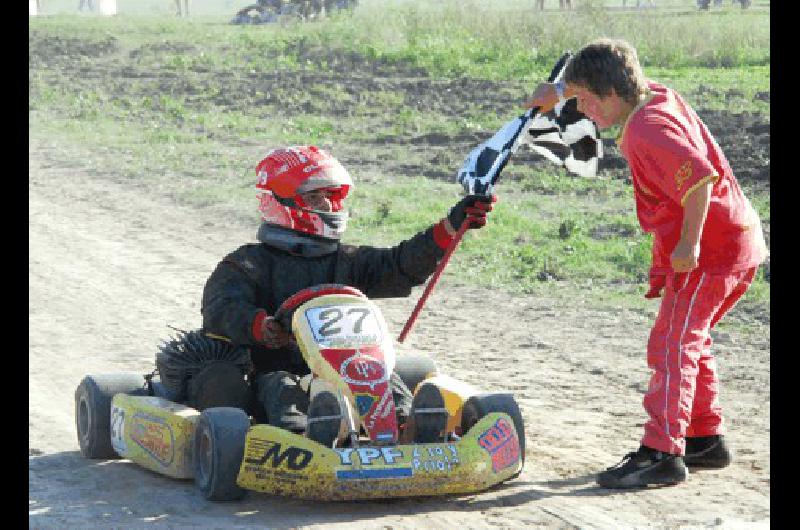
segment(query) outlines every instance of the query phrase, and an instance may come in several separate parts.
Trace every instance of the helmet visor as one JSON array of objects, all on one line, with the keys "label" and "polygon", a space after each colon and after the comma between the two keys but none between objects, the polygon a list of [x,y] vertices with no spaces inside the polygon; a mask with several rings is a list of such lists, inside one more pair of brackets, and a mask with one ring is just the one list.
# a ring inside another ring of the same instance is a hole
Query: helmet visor
[{"label": "helmet visor", "polygon": [[344,198],[347,196],[348,186],[338,186],[336,187],[329,187],[313,189],[304,193],[300,194],[293,199],[298,207],[317,212],[338,212],[342,211]]}]

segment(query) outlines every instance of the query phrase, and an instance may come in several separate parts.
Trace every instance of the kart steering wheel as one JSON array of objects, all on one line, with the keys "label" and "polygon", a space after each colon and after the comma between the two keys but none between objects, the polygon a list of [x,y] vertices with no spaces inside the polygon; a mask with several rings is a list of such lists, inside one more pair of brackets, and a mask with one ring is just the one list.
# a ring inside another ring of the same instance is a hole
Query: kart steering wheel
[{"label": "kart steering wheel", "polygon": [[364,294],[356,288],[342,284],[332,284],[321,284],[303,289],[286,299],[276,311],[274,317],[286,330],[291,329],[291,321],[294,311],[301,305],[307,301],[323,295],[338,294],[352,295],[357,297],[366,298]]}]

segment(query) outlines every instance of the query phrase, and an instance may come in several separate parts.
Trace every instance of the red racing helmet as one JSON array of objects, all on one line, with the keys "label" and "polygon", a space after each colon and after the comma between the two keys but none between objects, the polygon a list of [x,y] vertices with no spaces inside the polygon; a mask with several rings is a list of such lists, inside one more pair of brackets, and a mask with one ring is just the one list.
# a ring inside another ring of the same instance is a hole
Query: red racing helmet
[{"label": "red racing helmet", "polygon": [[[342,211],[342,203],[354,185],[348,172],[335,158],[325,151],[314,146],[291,146],[270,151],[264,159],[256,166],[258,198],[261,217],[264,222],[306,234],[338,241],[346,228],[347,212]],[[331,213],[307,208],[300,194],[319,189],[326,189],[332,205]]]}]

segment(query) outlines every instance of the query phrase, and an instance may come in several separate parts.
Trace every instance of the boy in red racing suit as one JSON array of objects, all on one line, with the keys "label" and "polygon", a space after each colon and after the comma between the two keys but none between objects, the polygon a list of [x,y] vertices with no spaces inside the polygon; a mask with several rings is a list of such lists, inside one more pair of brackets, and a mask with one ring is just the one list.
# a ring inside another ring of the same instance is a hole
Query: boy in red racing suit
[{"label": "boy in red racing suit", "polygon": [[758,266],[768,256],[759,218],[743,193],[720,147],[693,109],[672,89],[644,79],[635,50],[625,41],[602,39],[586,45],[569,61],[561,83],[542,83],[526,105],[549,109],[562,98],[577,97],[578,110],[594,120],[600,129],[617,124],[623,127],[617,142],[630,167],[638,218],[643,230],[654,234],[653,253],[648,299],[664,296],[647,345],[647,362],[653,372],[643,404],[649,416],[638,452],[630,453],[619,464],[597,475],[600,486],[616,488],[678,483],[686,480],[687,466],[726,467],[732,458],[725,443],[722,411],[718,401],[719,383],[709,330],[729,311],[751,285]]},{"label": "boy in red racing suit", "polygon": [[[344,245],[339,240],[346,227],[347,212],[343,211],[343,203],[353,186],[351,177],[342,165],[328,153],[313,146],[296,146],[271,151],[256,167],[262,223],[258,231],[256,244],[245,244],[225,257],[207,280],[202,299],[203,328],[207,332],[225,337],[249,348],[256,375],[256,415],[263,413],[270,424],[298,432],[306,430],[308,416],[331,416],[339,410],[329,393],[323,393],[319,403],[308,403],[306,395],[299,387],[298,379],[309,371],[292,336],[272,316],[285,300],[302,289],[324,283],[344,284],[355,287],[371,298],[407,297],[414,286],[421,285],[434,270],[461,223],[466,221],[472,229],[484,226],[495,196],[467,196],[460,200],[440,222],[391,248]],[[396,374],[390,381],[400,420],[409,413],[412,395]],[[311,439],[330,437],[330,433],[314,436],[308,424]],[[338,424],[327,428],[338,430]]]}]

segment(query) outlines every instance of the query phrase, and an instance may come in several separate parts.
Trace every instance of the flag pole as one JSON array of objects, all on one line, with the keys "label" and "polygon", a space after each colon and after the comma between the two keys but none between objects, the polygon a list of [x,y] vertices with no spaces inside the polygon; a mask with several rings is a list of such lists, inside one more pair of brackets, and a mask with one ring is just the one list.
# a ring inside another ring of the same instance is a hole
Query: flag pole
[{"label": "flag pole", "polygon": [[419,300],[402,330],[398,338],[398,342],[402,343],[405,339],[413,326],[423,306],[437,282],[443,270],[447,264],[452,254],[460,242],[469,225],[468,218],[465,218],[456,234],[448,246],[442,259],[438,265]]},{"label": "flag pole", "polygon": [[[460,242],[469,225],[468,218],[461,223],[458,231],[446,250],[444,255],[433,274],[424,291],[398,337],[398,342],[403,343],[414,324],[422,308],[437,282],[443,270],[449,261],[452,254]],[[502,151],[505,156],[494,161],[489,174],[493,172],[492,185],[496,182],[500,174],[510,159],[517,146],[518,138],[527,124],[539,111],[540,107],[532,107],[519,117],[521,123],[508,142],[503,146]],[[553,82],[561,73],[567,61],[571,56],[571,52],[567,52],[561,56],[548,77],[548,82]]]}]

